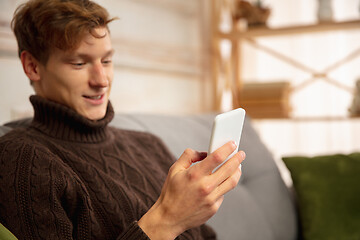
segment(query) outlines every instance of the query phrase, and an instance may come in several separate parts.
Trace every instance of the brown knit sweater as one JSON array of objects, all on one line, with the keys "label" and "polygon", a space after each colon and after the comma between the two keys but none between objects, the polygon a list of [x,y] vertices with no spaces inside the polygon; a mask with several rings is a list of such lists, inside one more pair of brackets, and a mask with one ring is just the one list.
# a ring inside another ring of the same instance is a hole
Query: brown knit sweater
[{"label": "brown knit sweater", "polygon": [[[169,168],[174,159],[158,138],[148,133],[120,130],[107,126],[115,114],[110,103],[104,120],[92,121],[85,118],[68,108],[34,95],[30,99],[36,112],[31,127],[15,129],[0,139],[0,222],[21,239],[120,239],[133,240],[148,239],[136,222],[142,217],[158,198]],[[215,239],[215,235],[210,228],[203,226],[183,233],[178,239]]]}]

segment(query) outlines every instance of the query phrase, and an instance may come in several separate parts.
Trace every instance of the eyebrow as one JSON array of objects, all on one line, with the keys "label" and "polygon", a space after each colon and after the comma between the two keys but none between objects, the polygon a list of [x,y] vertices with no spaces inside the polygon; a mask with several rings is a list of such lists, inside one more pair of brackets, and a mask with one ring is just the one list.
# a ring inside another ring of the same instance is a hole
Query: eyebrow
[{"label": "eyebrow", "polygon": [[[88,59],[92,57],[90,54],[84,53],[74,53],[76,54],[71,54],[65,57],[65,58],[70,60],[79,58],[84,59]],[[108,50],[103,56],[103,59],[105,56],[105,58],[113,55],[115,51],[114,49],[110,49],[112,50]]]}]

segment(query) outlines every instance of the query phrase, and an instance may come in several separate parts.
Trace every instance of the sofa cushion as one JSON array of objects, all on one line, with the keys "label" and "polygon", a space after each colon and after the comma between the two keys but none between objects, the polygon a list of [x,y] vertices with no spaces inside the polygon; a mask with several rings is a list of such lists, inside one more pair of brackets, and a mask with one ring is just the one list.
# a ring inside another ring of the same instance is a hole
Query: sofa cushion
[{"label": "sofa cushion", "polygon": [[286,165],[290,170],[298,200],[303,236],[305,240],[309,239],[326,240],[349,239],[359,239],[360,233],[360,172],[360,152],[348,155],[342,155],[320,156],[311,158],[307,157],[288,157],[283,159]]},{"label": "sofa cushion", "polygon": [[[258,135],[251,125],[250,118],[245,118],[240,148],[246,152],[247,156],[243,164],[243,173],[239,185],[232,191],[227,194],[223,203],[217,214],[207,222],[214,228],[220,240],[289,240],[297,238],[297,225],[295,208],[287,188],[283,182],[277,167],[270,153],[261,141]],[[118,128],[150,132],[161,138],[177,159],[187,147],[200,151],[207,151],[211,132],[212,124],[215,114],[208,114],[185,116],[176,116],[141,114],[117,114],[110,125]],[[31,119],[14,122],[6,125],[13,127],[28,125]]]},{"label": "sofa cushion", "polygon": [[4,135],[11,130],[11,128],[6,126],[0,126],[0,137]]}]

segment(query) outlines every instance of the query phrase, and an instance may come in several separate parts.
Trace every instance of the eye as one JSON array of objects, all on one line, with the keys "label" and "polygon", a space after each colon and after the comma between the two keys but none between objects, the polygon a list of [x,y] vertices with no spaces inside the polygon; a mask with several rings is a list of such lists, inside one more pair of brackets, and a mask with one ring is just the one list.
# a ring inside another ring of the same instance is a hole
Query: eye
[{"label": "eye", "polygon": [[112,62],[112,60],[110,59],[106,59],[101,62],[106,65],[108,64],[111,64]]},{"label": "eye", "polygon": [[85,63],[81,62],[77,62],[79,63],[72,63],[70,64],[76,67],[80,67],[85,65]]}]

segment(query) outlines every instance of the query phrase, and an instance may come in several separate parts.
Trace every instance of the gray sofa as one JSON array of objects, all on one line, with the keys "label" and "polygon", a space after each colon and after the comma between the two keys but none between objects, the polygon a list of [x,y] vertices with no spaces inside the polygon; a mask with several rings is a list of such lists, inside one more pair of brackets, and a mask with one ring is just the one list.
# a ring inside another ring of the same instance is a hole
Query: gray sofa
[{"label": "gray sofa", "polygon": [[[243,130],[240,148],[246,152],[247,157],[243,164],[243,174],[239,184],[232,192],[228,193],[218,213],[208,222],[216,231],[220,240],[289,240],[298,239],[298,229],[296,209],[290,193],[282,179],[272,156],[262,142],[252,126],[249,118],[246,118]],[[207,151],[214,114],[186,116],[175,116],[128,114],[117,114],[110,125],[126,129],[150,132],[160,137],[176,157],[180,156],[184,149],[189,147],[198,150]],[[0,136],[20,125],[29,124],[28,120],[0,126]]]}]

